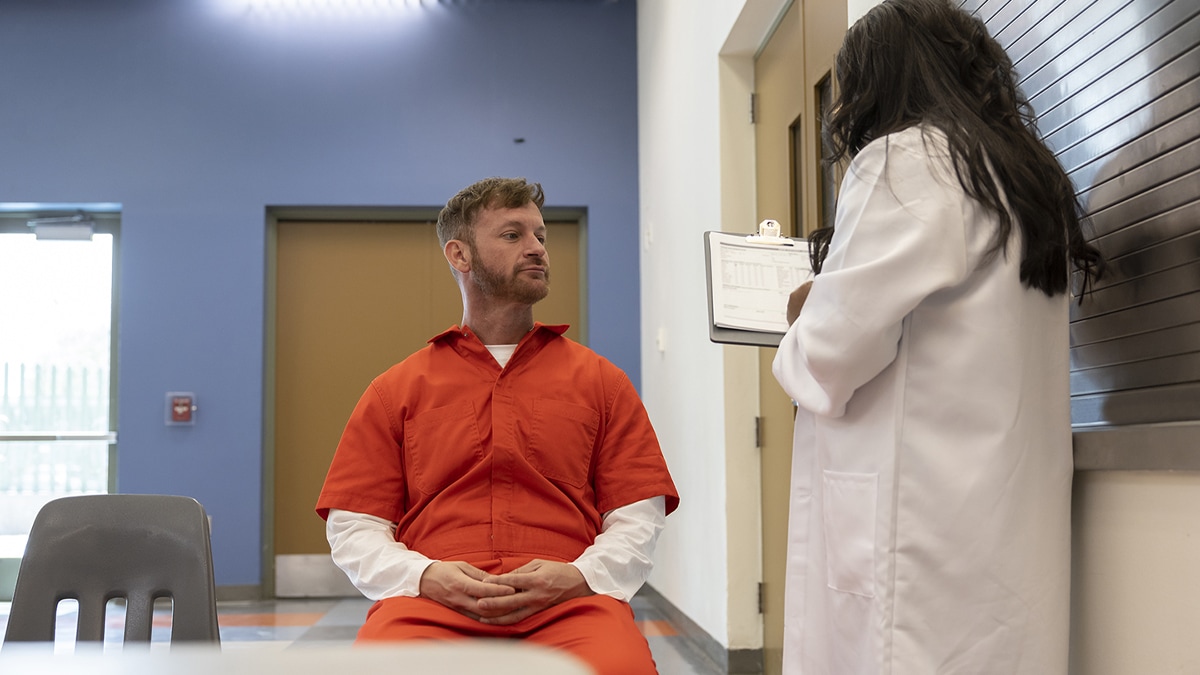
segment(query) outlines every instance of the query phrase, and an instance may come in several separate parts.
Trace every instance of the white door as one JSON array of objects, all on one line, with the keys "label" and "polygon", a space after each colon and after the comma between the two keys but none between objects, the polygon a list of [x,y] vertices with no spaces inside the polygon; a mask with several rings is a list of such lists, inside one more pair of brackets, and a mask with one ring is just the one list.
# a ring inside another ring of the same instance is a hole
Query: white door
[{"label": "white door", "polygon": [[[27,221],[38,214],[0,216],[0,600],[9,600],[31,523],[42,504],[66,495],[108,492],[111,487],[115,433],[110,404],[113,396],[113,265],[115,249],[115,215],[108,214],[88,238],[71,240],[37,239]],[[75,234],[86,235],[86,228],[76,227]]]}]

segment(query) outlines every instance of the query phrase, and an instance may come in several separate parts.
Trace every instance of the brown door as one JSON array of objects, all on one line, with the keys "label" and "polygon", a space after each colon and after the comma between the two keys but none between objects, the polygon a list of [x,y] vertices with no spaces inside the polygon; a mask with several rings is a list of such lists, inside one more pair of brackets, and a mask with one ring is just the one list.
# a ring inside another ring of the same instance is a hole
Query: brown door
[{"label": "brown door", "polygon": [[[321,519],[312,510],[344,424],[372,378],[424,346],[429,338],[462,320],[461,299],[430,222],[348,222],[278,221],[275,230],[273,465],[273,532],[274,590],[279,597],[354,595],[343,574],[332,565]],[[576,222],[548,222],[547,246],[554,273],[551,295],[534,309],[539,321],[572,324],[566,336],[580,340],[580,225]]]},{"label": "brown door", "polygon": [[[804,236],[820,225],[821,201],[826,192],[820,183],[830,175],[822,171],[819,159],[820,86],[826,82],[846,28],[846,0],[812,0],[793,2],[755,62],[757,218],[778,220],[785,235]],[[784,589],[794,407],[770,372],[776,349],[760,349],[760,400],[762,423],[762,477],[764,672],[769,675],[782,672]]]}]

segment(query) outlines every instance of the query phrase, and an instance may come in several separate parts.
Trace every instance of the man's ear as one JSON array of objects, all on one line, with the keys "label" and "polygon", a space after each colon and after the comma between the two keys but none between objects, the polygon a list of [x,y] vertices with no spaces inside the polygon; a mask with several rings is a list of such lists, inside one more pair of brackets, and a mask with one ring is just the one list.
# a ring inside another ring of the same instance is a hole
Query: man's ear
[{"label": "man's ear", "polygon": [[455,239],[447,242],[444,247],[444,255],[451,266],[460,273],[470,272],[471,266],[470,250],[463,241]]}]

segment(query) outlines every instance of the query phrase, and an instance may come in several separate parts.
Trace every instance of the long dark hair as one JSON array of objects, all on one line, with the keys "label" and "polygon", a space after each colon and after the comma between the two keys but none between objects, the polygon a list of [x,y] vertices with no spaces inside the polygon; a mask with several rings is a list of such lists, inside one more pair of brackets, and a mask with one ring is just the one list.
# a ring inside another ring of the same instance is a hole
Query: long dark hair
[{"label": "long dark hair", "polygon": [[[989,35],[983,22],[945,0],[884,0],[849,28],[835,63],[839,94],[822,126],[830,163],[851,158],[874,139],[920,124],[936,128],[946,134],[958,179],[967,194],[999,215],[999,228],[989,255],[1005,254],[1015,219],[1022,232],[1020,281],[1051,296],[1068,290],[1071,265],[1082,272],[1080,298],[1104,267],[1101,253],[1087,242],[1082,231],[1082,210],[1070,180],[1038,132],[1032,108],[1016,84],[1013,65],[1001,46]],[[821,268],[833,233],[829,227],[810,235],[814,271]],[[1007,198],[1012,214],[1005,208],[1002,195]]]}]

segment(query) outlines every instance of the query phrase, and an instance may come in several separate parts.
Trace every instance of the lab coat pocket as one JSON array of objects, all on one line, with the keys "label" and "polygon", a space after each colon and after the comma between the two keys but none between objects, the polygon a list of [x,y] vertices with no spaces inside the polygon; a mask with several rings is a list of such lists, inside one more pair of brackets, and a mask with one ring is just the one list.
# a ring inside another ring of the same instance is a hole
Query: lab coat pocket
[{"label": "lab coat pocket", "polygon": [[527,458],[544,476],[554,481],[580,488],[588,481],[592,454],[599,427],[600,414],[591,408],[563,401],[543,398],[533,401],[533,416],[527,453]]},{"label": "lab coat pocket", "polygon": [[875,597],[875,534],[877,487],[877,474],[851,473],[824,471],[823,523],[826,546],[825,552],[828,584],[833,589],[866,597]]},{"label": "lab coat pocket", "polygon": [[464,475],[482,459],[483,452],[481,439],[476,422],[477,416],[472,404],[458,404],[431,409],[416,416],[405,424],[405,438],[404,459],[409,475],[410,484],[422,493],[433,494]]}]

